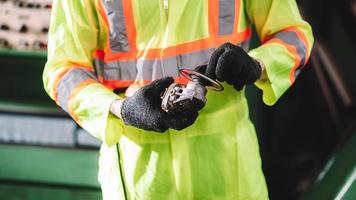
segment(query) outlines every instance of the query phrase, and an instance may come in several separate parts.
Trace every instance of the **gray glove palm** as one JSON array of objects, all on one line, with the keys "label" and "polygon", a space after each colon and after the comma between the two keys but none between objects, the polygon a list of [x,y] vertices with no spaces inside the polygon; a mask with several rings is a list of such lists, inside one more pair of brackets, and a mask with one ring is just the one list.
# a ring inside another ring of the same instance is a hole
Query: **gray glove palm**
[{"label": "gray glove palm", "polygon": [[121,107],[121,116],[125,124],[129,125],[146,130],[154,131],[159,132],[163,132],[170,128],[178,130],[184,129],[194,123],[198,115],[198,112],[193,110],[191,112],[179,115],[180,114],[171,114],[164,112],[161,108],[161,95],[173,82],[173,78],[169,77],[166,77],[161,79],[153,81],[152,83],[143,87],[137,91],[134,95],[123,100]]}]

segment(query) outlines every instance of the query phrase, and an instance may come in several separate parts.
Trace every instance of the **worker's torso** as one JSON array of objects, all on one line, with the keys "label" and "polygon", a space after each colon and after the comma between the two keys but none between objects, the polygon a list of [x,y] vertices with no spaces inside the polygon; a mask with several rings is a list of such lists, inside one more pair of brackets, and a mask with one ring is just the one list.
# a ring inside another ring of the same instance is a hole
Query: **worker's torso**
[{"label": "worker's torso", "polygon": [[226,42],[247,46],[250,35],[249,22],[245,12],[242,0],[119,0],[98,0],[97,4],[100,26],[100,49],[96,53],[96,70],[100,79],[106,86],[114,88],[126,87],[134,83],[141,84],[165,76],[178,77],[178,68],[188,68],[192,69],[197,66],[207,64],[211,54],[216,47]]},{"label": "worker's torso", "polygon": [[[223,92],[208,92],[206,105],[193,125],[181,131],[169,130],[163,134],[146,131],[129,126],[124,126],[118,145],[113,147],[102,146],[101,152],[99,178],[105,200],[124,199],[147,199],[151,200],[166,199],[178,200],[183,199],[268,199],[260,163],[257,142],[253,126],[249,120],[247,103],[244,94],[225,84]],[[208,63],[211,54],[215,48],[226,42],[247,46],[250,34],[249,23],[245,14],[242,0],[110,0],[99,0],[98,8],[99,12],[101,49],[96,53],[96,69],[101,81],[108,87],[130,87],[165,76],[177,77],[179,68],[192,68]]]}]

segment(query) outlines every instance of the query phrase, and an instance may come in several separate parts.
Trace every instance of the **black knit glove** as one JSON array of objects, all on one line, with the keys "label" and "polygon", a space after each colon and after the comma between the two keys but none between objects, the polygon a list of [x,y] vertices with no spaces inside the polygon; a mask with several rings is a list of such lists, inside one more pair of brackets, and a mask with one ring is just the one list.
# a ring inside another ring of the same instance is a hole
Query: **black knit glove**
[{"label": "black knit glove", "polygon": [[169,87],[173,82],[173,78],[169,77],[167,77],[157,80],[156,80],[140,89],[132,96],[125,99],[122,103],[121,112],[121,116],[125,124],[133,126],[139,128],[152,131],[163,132],[170,128],[178,130],[181,130],[191,125],[196,119],[198,115],[198,111],[192,111],[188,113],[182,114],[171,114],[164,112],[161,108],[161,96],[165,89]]},{"label": "black knit glove", "polygon": [[[261,75],[261,67],[258,62],[249,56],[241,47],[234,45],[230,43],[225,43],[218,48],[213,52],[208,65],[205,71],[205,75],[213,79],[217,79],[220,81],[225,81],[229,84],[233,86],[238,91],[242,89],[245,85],[254,83]],[[200,69],[198,70],[201,72],[204,70]]]}]

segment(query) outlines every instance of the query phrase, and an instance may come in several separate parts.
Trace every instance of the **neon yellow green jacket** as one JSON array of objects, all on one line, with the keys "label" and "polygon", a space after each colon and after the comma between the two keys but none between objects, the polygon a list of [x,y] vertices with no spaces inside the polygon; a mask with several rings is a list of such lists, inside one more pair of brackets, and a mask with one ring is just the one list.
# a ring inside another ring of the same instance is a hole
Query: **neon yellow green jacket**
[{"label": "neon yellow green jacket", "polygon": [[94,136],[103,141],[99,163],[99,178],[102,188],[104,200],[113,199],[225,199],[269,199],[262,171],[257,139],[254,128],[249,119],[247,103],[243,91],[238,92],[225,83],[223,92],[208,92],[206,105],[193,125],[181,131],[169,130],[163,134],[141,130],[134,127],[127,126],[108,111],[113,100],[121,98],[112,91],[116,88],[135,88],[164,76],[174,76],[179,82],[178,68],[192,68],[207,63],[213,50],[223,43],[230,42],[248,49],[248,43],[251,33],[250,27],[253,23],[262,42],[260,47],[249,51],[250,55],[264,64],[267,78],[256,82],[256,86],[263,90],[263,101],[269,105],[273,105],[295,80],[308,59],[313,42],[311,28],[300,16],[294,0],[182,0],[176,1],[154,0],[54,0],[49,35],[48,58],[43,75],[44,86],[48,94],[81,126]]}]

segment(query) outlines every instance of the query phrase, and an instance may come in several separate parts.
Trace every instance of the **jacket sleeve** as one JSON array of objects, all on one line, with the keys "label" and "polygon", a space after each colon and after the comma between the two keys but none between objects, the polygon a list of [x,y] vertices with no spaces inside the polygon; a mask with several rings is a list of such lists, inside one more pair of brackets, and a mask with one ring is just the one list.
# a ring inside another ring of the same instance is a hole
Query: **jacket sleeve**
[{"label": "jacket sleeve", "polygon": [[259,80],[255,83],[263,92],[263,100],[266,105],[273,105],[278,99],[293,83],[303,67],[307,62],[310,55],[313,43],[313,37],[310,25],[305,21],[301,17],[297,6],[295,0],[246,0],[246,10],[250,19],[255,26],[262,45],[257,48],[250,51],[249,55],[260,61],[265,65],[267,78]]},{"label": "jacket sleeve", "polygon": [[114,117],[109,111],[110,105],[118,96],[98,82],[94,73],[92,57],[94,50],[97,48],[99,27],[94,3],[94,0],[84,0],[80,1],[74,0],[54,0],[52,10],[49,33],[48,56],[43,75],[43,80],[45,89],[49,96],[81,126],[95,137],[105,142],[110,146],[116,143],[122,130],[122,121]]}]

